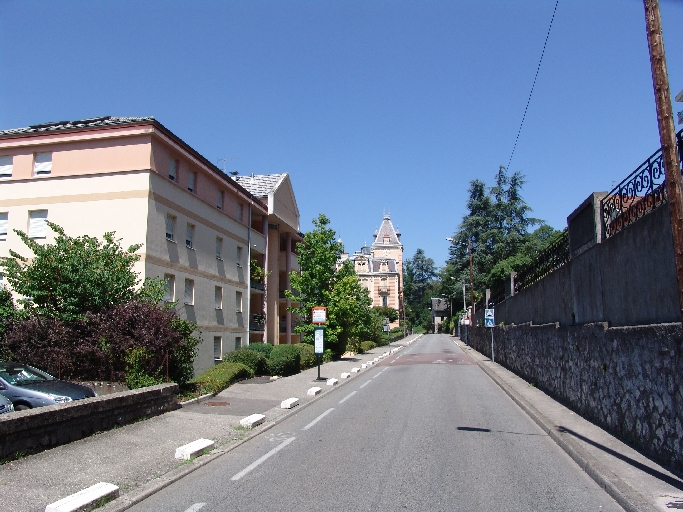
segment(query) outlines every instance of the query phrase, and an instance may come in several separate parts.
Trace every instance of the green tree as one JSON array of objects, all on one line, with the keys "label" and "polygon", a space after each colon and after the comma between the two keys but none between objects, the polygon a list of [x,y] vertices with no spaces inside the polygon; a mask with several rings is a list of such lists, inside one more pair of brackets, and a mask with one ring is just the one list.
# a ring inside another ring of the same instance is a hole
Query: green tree
[{"label": "green tree", "polygon": [[388,306],[374,306],[372,309],[375,314],[380,318],[388,318],[390,322],[395,322],[398,318],[398,311],[395,309]]},{"label": "green tree", "polygon": [[411,325],[416,326],[422,326],[426,330],[431,322],[430,301],[432,296],[437,296],[439,283],[437,277],[437,272],[433,259],[426,256],[423,249],[418,248],[412,258],[407,259],[404,263],[404,299],[407,306],[406,315]]},{"label": "green tree", "polygon": [[54,244],[39,244],[22,231],[15,230],[26,246],[36,255],[30,260],[10,250],[11,257],[0,258],[0,266],[13,290],[22,297],[17,301],[23,308],[25,314],[65,320],[74,320],[82,317],[86,312],[98,313],[114,305],[136,300],[155,303],[159,302],[163,295],[163,284],[159,279],[145,281],[141,289],[137,290],[139,279],[133,268],[140,256],[134,253],[140,248],[140,244],[133,245],[124,250],[112,232],[104,233],[104,242],[91,236],[70,237],[56,224],[48,222],[49,227],[57,234]]}]

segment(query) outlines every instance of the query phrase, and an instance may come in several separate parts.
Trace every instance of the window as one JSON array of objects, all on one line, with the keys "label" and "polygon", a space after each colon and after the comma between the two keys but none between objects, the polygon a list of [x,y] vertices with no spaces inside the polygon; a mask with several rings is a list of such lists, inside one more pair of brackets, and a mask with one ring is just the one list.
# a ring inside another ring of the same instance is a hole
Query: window
[{"label": "window", "polygon": [[175,276],[170,274],[165,274],[164,277],[165,282],[164,287],[165,293],[164,291],[164,296],[163,300],[166,302],[173,302],[175,298]]},{"label": "window", "polygon": [[194,305],[194,281],[190,279],[185,279],[184,296],[184,304],[189,305]]},{"label": "window", "polygon": [[216,259],[218,260],[222,260],[222,251],[223,239],[220,237],[216,237]]},{"label": "window", "polygon": [[13,156],[0,156],[0,178],[8,178],[12,176],[13,168]]},{"label": "window", "polygon": [[242,348],[242,338],[240,337],[235,337],[235,350],[240,350],[238,349]]},{"label": "window", "polygon": [[236,312],[241,314],[242,310],[242,301],[243,303],[242,296],[242,292],[240,291],[236,291]]},{"label": "window", "polygon": [[47,220],[48,210],[38,210],[36,211],[29,211],[29,221],[28,234],[29,238],[46,238],[47,232]]},{"label": "window", "polygon": [[241,222],[243,221],[243,205],[240,203],[238,203],[237,208],[237,220]]},{"label": "window", "polygon": [[222,210],[223,208],[223,201],[224,195],[223,191],[218,191],[217,194],[217,201],[216,206],[217,208]]},{"label": "window", "polygon": [[390,242],[390,237],[388,235],[384,235],[383,239],[383,243],[385,244],[389,244]]},{"label": "window", "polygon": [[193,249],[193,243],[195,227],[194,225],[188,223],[187,225],[186,234],[186,247],[192,249]]},{"label": "window", "polygon": [[223,288],[220,286],[215,286],[215,309],[217,310],[221,310],[223,305]]},{"label": "window", "polygon": [[241,267],[243,265],[241,264],[242,258],[242,247],[238,246],[236,252],[236,263],[238,267]]},{"label": "window", "polygon": [[188,187],[187,187],[190,192],[194,193],[195,191],[196,185],[195,187],[196,179],[196,172],[190,171],[188,175]]},{"label": "window", "polygon": [[166,219],[166,239],[170,241],[175,241],[174,236],[176,217],[170,214],[167,214]]},{"label": "window", "polygon": [[168,178],[172,181],[177,181],[178,160],[172,159],[171,159],[169,163],[168,174]]},{"label": "window", "polygon": [[7,239],[8,225],[8,212],[1,213],[0,211],[0,241],[4,241]]},{"label": "window", "polygon": [[388,296],[384,295],[383,297],[382,295],[382,305],[383,307],[387,307],[388,305]]},{"label": "window", "polygon": [[36,153],[34,160],[34,175],[48,175],[51,173],[52,163],[52,152],[45,152],[43,153]]},{"label": "window", "polygon": [[214,360],[217,361],[222,360],[222,337],[220,336],[214,336]]}]

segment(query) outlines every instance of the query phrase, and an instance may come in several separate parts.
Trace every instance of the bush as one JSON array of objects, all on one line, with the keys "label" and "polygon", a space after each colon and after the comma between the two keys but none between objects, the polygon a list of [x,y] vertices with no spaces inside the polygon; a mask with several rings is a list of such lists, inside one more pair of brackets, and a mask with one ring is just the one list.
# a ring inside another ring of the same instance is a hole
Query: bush
[{"label": "bush", "polygon": [[371,341],[364,341],[359,344],[364,353],[365,352],[369,351],[377,347],[377,344]]},{"label": "bush", "polygon": [[248,367],[243,364],[231,362],[223,362],[211,368],[190,381],[190,384],[195,386],[200,395],[209,394],[216,394],[229,386],[236,381],[254,377],[254,372]]},{"label": "bush", "polygon": [[137,347],[128,351],[125,357],[126,365],[126,383],[129,389],[134,389],[156,385],[162,382],[161,378],[150,375],[146,373],[145,368],[151,355],[143,348]]},{"label": "bush", "polygon": [[260,352],[253,350],[249,350],[245,348],[242,348],[223,355],[223,362],[242,363],[253,371],[255,375],[268,375],[268,365],[266,357]]},{"label": "bush", "polygon": [[256,343],[252,344],[250,343],[247,347],[243,347],[249,350],[255,351],[263,354],[266,359],[270,358],[270,355],[273,349],[273,345],[268,343]]},{"label": "bush", "polygon": [[316,366],[317,361],[315,355],[314,347],[306,343],[299,343],[292,346],[296,347],[299,352],[300,356],[300,369],[305,370]]},{"label": "bush", "polygon": [[322,361],[325,363],[330,362],[334,359],[334,354],[332,350],[330,349],[325,349],[323,354],[322,357]]},{"label": "bush", "polygon": [[296,374],[300,371],[300,353],[296,346],[297,345],[278,345],[273,347],[268,363],[270,374],[280,376],[288,376]]}]

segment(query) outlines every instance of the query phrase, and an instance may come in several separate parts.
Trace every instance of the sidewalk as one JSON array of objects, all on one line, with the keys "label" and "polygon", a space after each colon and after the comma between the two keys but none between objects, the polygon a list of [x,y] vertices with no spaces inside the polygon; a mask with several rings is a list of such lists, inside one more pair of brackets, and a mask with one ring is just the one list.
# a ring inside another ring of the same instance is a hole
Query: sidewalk
[{"label": "sidewalk", "polygon": [[479,367],[488,375],[564,450],[602,487],[627,511],[669,511],[673,509],[683,509],[683,480],[676,476],[627,445],[557,402],[541,391],[480,353],[455,338],[455,343],[476,361]]},{"label": "sidewalk", "polygon": [[[419,336],[409,337],[349,359],[327,363],[321,366],[321,377],[339,379],[339,383],[333,387],[317,381],[317,366],[293,376],[272,381],[267,377],[257,378],[235,384],[217,395],[185,406],[178,410],[106,432],[21,459],[0,466],[0,495],[2,499],[2,509],[20,512],[43,512],[48,505],[99,482],[111,483],[120,487],[120,498],[100,509],[104,511],[122,510],[224,453],[231,450],[249,438],[270,428],[289,414],[295,413],[315,400],[354,379],[341,379],[341,374],[373,359],[394,348],[405,346]],[[191,462],[183,462],[175,459],[175,449],[200,438],[215,440],[216,448],[209,454]],[[265,414],[265,423],[251,431],[239,427],[240,419],[255,413]],[[299,398],[300,405],[290,410],[280,408],[280,402],[291,397]],[[323,389],[316,397],[307,395],[307,390],[315,386]]]}]

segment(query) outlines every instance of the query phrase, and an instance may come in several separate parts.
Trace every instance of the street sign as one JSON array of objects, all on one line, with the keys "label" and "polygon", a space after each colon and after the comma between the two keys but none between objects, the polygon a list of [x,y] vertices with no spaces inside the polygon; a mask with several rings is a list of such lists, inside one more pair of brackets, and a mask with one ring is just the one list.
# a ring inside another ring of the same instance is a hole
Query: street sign
[{"label": "street sign", "polygon": [[322,324],[326,323],[327,317],[327,308],[318,306],[312,308],[312,324]]},{"label": "street sign", "polygon": [[494,315],[494,309],[485,309],[485,327],[493,328],[495,326]]},{"label": "street sign", "polygon": [[314,354],[324,354],[324,328],[320,327],[316,327],[314,330]]},{"label": "street sign", "polygon": [[387,332],[390,330],[389,327],[389,325],[384,325],[383,328],[384,331]]},{"label": "street sign", "polygon": [[384,317],[382,321],[383,325],[387,326],[388,324],[389,326],[390,322],[389,318]]}]

